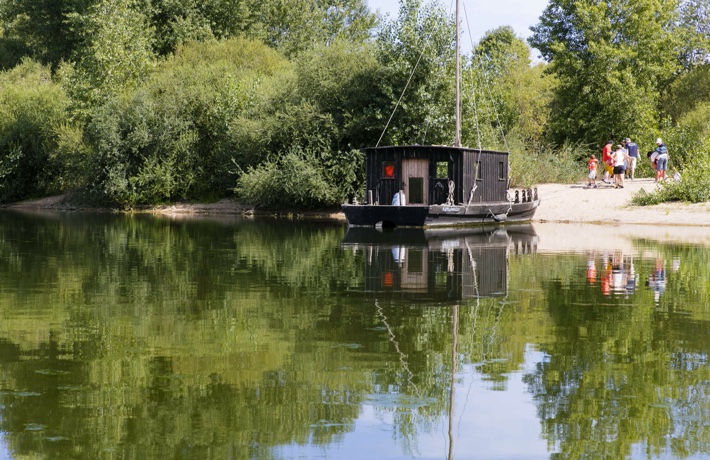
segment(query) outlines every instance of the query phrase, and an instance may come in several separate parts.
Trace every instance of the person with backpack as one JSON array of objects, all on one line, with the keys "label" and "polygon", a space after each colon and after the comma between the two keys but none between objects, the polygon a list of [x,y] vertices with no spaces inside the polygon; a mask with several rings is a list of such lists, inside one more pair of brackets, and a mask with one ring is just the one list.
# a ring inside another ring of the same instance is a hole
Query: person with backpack
[{"label": "person with backpack", "polygon": [[666,179],[666,172],[668,165],[669,156],[667,147],[663,143],[661,137],[656,140],[657,147],[653,152],[657,154],[656,157],[656,183],[662,180]]},{"label": "person with backpack", "polygon": [[639,154],[638,145],[630,140],[632,139],[627,137],[624,142],[624,145],[627,151],[628,156],[630,159],[626,171],[626,177],[634,181],[635,175],[635,171]]}]

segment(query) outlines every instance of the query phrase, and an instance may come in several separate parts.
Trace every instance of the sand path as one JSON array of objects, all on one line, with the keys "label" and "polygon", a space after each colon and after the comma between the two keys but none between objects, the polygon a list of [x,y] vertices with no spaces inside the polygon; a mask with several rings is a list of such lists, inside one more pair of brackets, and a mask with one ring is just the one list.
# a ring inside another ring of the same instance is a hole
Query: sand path
[{"label": "sand path", "polygon": [[656,186],[651,179],[638,179],[633,181],[627,180],[623,189],[618,189],[602,184],[596,189],[587,188],[586,183],[570,184],[546,184],[538,185],[539,195],[542,201],[532,222],[598,223],[615,224],[671,225],[686,226],[710,226],[710,203],[693,204],[683,203],[667,203],[651,206],[635,206],[630,204],[631,197],[641,189],[651,193]]}]

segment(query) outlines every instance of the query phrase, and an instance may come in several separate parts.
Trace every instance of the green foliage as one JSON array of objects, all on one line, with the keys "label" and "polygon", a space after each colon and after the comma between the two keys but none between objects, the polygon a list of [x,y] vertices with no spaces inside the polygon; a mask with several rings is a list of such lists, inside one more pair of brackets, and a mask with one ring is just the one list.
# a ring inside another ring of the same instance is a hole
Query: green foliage
[{"label": "green foliage", "polygon": [[92,108],[104,103],[124,88],[129,88],[139,83],[145,79],[154,65],[155,57],[152,50],[152,30],[148,25],[145,15],[135,8],[135,3],[121,0],[102,0],[89,8],[86,14],[75,13],[67,16],[73,28],[80,31],[81,44],[74,50],[75,65],[66,67],[62,72],[67,91],[72,98],[75,109],[81,118],[86,117]]},{"label": "green foliage", "polygon": [[641,206],[654,205],[666,202],[681,202],[700,203],[710,201],[710,161],[707,156],[698,159],[689,163],[685,173],[682,176],[682,182],[678,183],[673,181],[662,182],[659,188],[651,192],[640,191],[634,195],[631,201],[633,204]]},{"label": "green foliage", "polygon": [[58,151],[58,130],[67,122],[65,110],[69,102],[67,96],[59,86],[51,81],[50,69],[35,62],[26,60],[12,70],[0,74],[0,201],[17,200],[46,195],[57,190],[66,164]]},{"label": "green foliage", "polygon": [[375,24],[375,17],[370,13],[365,0],[279,0],[270,2],[260,2],[258,8],[264,24],[266,42],[288,56],[294,56],[319,44],[331,43],[339,38],[351,41],[362,42],[366,40]]},{"label": "green foliage", "polygon": [[507,144],[515,143],[514,139],[518,138],[527,145],[531,146],[541,142],[548,114],[551,97],[551,90],[554,86],[555,78],[543,73],[544,65],[530,67],[530,49],[521,38],[516,37],[512,29],[506,26],[487,32],[474,50],[468,68],[463,71],[463,100],[462,123],[464,144],[479,147],[507,149]]},{"label": "green foliage", "polygon": [[359,148],[373,145],[381,133],[381,128],[378,122],[373,119],[383,101],[383,95],[376,90],[378,81],[384,71],[377,61],[374,51],[371,46],[339,40],[326,46],[318,46],[309,51],[302,53],[295,61],[295,81],[292,87],[288,87],[284,96],[284,104],[296,104],[307,103],[320,113],[329,116],[337,129],[331,140],[333,150],[341,150],[353,147]]},{"label": "green foliage", "polygon": [[357,171],[363,167],[362,155],[357,151],[350,151],[347,158],[335,158],[326,151],[321,153],[294,147],[276,160],[268,161],[254,168],[247,170],[239,179],[235,190],[240,198],[249,203],[262,207],[282,209],[313,209],[333,207],[343,202],[348,196],[354,194],[356,190],[339,187],[344,183],[352,183]]},{"label": "green foliage", "polygon": [[115,99],[94,112],[92,120],[87,129],[87,140],[92,146],[92,155],[87,158],[88,181],[87,190],[93,199],[131,209],[137,204],[158,203],[185,197],[195,178],[195,171],[191,153],[195,146],[197,136],[190,122],[181,118],[172,110],[154,106],[151,100],[141,93],[132,98]]},{"label": "green foliage", "polygon": [[560,147],[551,145],[535,144],[531,147],[513,138],[510,144],[510,171],[511,185],[515,187],[528,187],[541,183],[571,183],[579,180],[586,171],[586,162],[591,154],[586,146],[566,144]]},{"label": "green foliage", "polygon": [[[375,84],[376,94],[381,94],[378,112],[373,113],[372,123],[387,129],[381,145],[422,144],[450,144],[454,137],[454,98],[453,94],[454,56],[454,25],[452,19],[447,17],[441,5],[430,2],[422,7],[422,0],[401,0],[399,16],[396,21],[384,23],[378,33],[376,43],[377,56],[382,68],[382,72]],[[393,112],[393,116],[388,127],[388,120]]]},{"label": "green foliage", "polygon": [[680,75],[669,87],[663,99],[663,112],[676,121],[685,114],[693,110],[698,103],[705,102],[710,102],[710,63],[693,67],[689,72]]},{"label": "green foliage", "polygon": [[681,61],[686,69],[691,69],[695,66],[700,65],[707,65],[710,58],[710,9],[706,0],[680,0],[680,26],[681,42],[682,46],[680,56]]},{"label": "green foliage", "polygon": [[674,166],[680,169],[685,169],[686,165],[696,158],[704,156],[710,152],[707,143],[710,138],[710,101],[697,104],[694,109],[686,113],[680,118],[675,126],[669,126],[663,139],[665,144],[667,145],[672,156]]},{"label": "green foliage", "polygon": [[[640,205],[649,205],[669,201],[683,201],[696,203],[710,201],[710,102],[705,102],[696,106],[694,110],[688,113],[680,119],[677,126],[669,128],[664,140],[669,149],[671,169],[678,169],[682,176],[682,181],[678,183],[674,181],[662,182],[660,187],[652,193],[640,193],[633,197],[633,203]],[[668,177],[673,176],[669,171]]]},{"label": "green foliage", "polygon": [[[232,2],[201,2],[191,0],[158,0],[146,3],[146,7],[143,11],[149,19],[151,25],[155,31],[154,47],[157,54],[164,56],[174,52],[179,45],[192,41],[208,41],[215,38],[212,29],[208,12],[214,8],[218,9],[222,3],[226,5]],[[243,15],[236,13],[235,17],[241,19]]]},{"label": "green foliage", "polygon": [[92,0],[80,1],[52,0],[25,0],[21,1],[6,1],[0,2],[0,23],[2,27],[0,34],[0,69],[5,69],[13,67],[25,56],[56,68],[62,60],[67,60],[73,55],[75,47],[79,40],[76,30],[66,18],[75,15],[82,15],[86,13],[86,9],[96,1]]},{"label": "green foliage", "polygon": [[197,43],[181,47],[174,58],[164,61],[140,89],[125,92],[122,97],[113,99],[93,113],[87,131],[93,154],[89,159],[89,188],[93,195],[126,207],[188,198],[201,199],[226,196],[233,186],[235,177],[231,170],[232,158],[246,159],[241,165],[248,164],[250,147],[234,142],[235,126],[258,109],[262,81],[285,68],[285,62],[273,51],[261,44],[245,40],[232,40],[219,43]]},{"label": "green foliage", "polygon": [[558,77],[559,85],[552,108],[549,131],[552,140],[559,143],[567,139],[593,144],[610,137],[620,139],[630,134],[651,132],[657,129],[658,96],[678,69],[677,49],[679,37],[674,28],[679,13],[676,0],[616,0],[609,2],[552,0],[545,10],[529,41],[550,63],[549,71]]}]

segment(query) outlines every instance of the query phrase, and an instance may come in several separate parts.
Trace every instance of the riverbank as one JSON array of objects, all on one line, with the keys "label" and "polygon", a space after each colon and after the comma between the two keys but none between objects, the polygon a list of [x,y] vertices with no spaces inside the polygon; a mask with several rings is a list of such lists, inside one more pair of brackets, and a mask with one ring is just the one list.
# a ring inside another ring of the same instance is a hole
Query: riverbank
[{"label": "riverbank", "polygon": [[631,204],[632,197],[641,190],[650,193],[658,186],[650,179],[627,180],[623,189],[616,189],[611,186],[600,183],[597,188],[587,188],[586,183],[568,184],[544,184],[537,186],[542,201],[535,215],[533,222],[620,224],[679,226],[710,226],[710,203],[666,203],[650,206],[636,206]]},{"label": "riverbank", "polygon": [[[600,183],[598,188],[588,188],[585,183],[567,184],[542,184],[537,187],[542,201],[533,219],[533,223],[560,223],[630,225],[695,226],[710,226],[710,203],[691,204],[687,203],[666,203],[650,206],[635,206],[631,204],[632,196],[642,190],[649,193],[656,187],[652,179],[638,179],[633,181],[627,180],[623,189],[616,189],[611,186]],[[224,199],[214,203],[180,203],[143,209],[136,212],[150,213],[178,218],[196,215],[246,215],[286,216],[296,218],[315,218],[346,222],[341,212],[302,212],[296,213],[261,211],[229,199]],[[3,206],[3,209],[30,210],[82,210],[76,206],[68,203],[63,195],[35,200],[28,200]]]}]

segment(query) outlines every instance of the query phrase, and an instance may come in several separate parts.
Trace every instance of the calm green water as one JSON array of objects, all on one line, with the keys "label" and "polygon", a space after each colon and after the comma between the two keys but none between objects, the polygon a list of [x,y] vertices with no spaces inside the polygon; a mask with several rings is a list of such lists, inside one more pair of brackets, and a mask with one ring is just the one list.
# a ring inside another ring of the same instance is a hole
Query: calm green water
[{"label": "calm green water", "polygon": [[379,459],[710,458],[710,249],[637,240],[630,251],[551,253],[540,251],[534,226],[495,232],[452,234],[347,232],[343,226],[239,219],[176,221],[158,218],[71,214],[28,215],[0,212],[0,458],[156,459],[288,458]]}]

